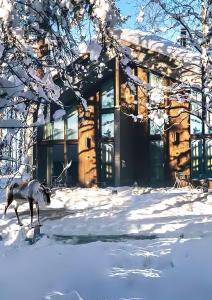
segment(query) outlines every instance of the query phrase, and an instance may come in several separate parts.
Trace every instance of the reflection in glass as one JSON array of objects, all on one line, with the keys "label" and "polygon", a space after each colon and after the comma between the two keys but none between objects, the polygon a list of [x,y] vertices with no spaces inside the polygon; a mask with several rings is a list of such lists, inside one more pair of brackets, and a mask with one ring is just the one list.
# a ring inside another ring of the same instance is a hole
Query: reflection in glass
[{"label": "reflection in glass", "polygon": [[202,123],[201,119],[195,116],[191,115],[190,118],[190,133],[193,134],[201,134],[202,130]]},{"label": "reflection in glass", "polygon": [[105,182],[109,183],[112,181],[113,177],[113,173],[114,155],[114,147],[112,143],[101,143],[101,177],[103,182]]},{"label": "reflection in glass", "polygon": [[150,128],[150,135],[163,135],[164,129],[164,124],[160,126],[155,123],[154,120],[149,120]]},{"label": "reflection in glass", "polygon": [[[149,100],[150,105],[157,106],[157,107],[164,101],[163,82],[163,77],[150,73],[149,76],[149,82],[152,87],[154,87],[151,91],[150,93]],[[162,135],[164,131],[164,122],[162,123],[160,127],[159,124],[150,119],[149,123],[150,127],[150,135]]]},{"label": "reflection in glass", "polygon": [[50,140],[52,139],[53,129],[52,123],[48,123],[50,124],[46,124],[43,128],[43,139],[46,140]]},{"label": "reflection in glass", "polygon": [[102,85],[101,91],[102,89],[101,102],[101,107],[104,108],[110,108],[114,106],[114,91],[113,80],[110,80],[106,82]]},{"label": "reflection in glass", "polygon": [[67,139],[70,140],[74,139],[78,139],[78,113],[79,112],[76,111],[72,112],[72,113],[68,115],[67,122]]},{"label": "reflection in glass", "polygon": [[[212,113],[209,111],[207,111],[207,115],[206,118],[207,124],[210,126],[205,125],[205,133],[207,134],[211,134],[212,132]],[[210,100],[208,96],[207,99],[207,104],[208,106],[210,102],[209,102]]]},{"label": "reflection in glass", "polygon": [[191,153],[192,171],[192,177],[195,178],[200,178],[203,176],[210,178],[212,177],[212,140],[206,138],[205,143],[205,173],[207,174],[203,174],[203,141],[201,140],[193,140],[191,143]]},{"label": "reflection in glass", "polygon": [[202,114],[201,99],[201,94],[193,91],[191,93],[191,101],[190,99],[191,105],[191,111],[195,112],[196,115],[197,113],[200,117],[200,118],[196,116],[192,115],[190,115],[190,133],[193,134],[201,134],[202,132],[202,122],[201,118]]},{"label": "reflection in glass", "polygon": [[[202,132],[202,119],[201,121],[202,115],[202,97],[201,93],[200,93],[193,91],[191,93],[191,111],[198,115],[199,117],[191,115],[190,118],[190,133],[193,134],[201,134]],[[212,132],[212,113],[208,111],[206,113],[206,120],[207,124],[204,125],[206,134],[211,134]],[[209,99],[207,99],[207,104],[209,103]]]},{"label": "reflection in glass", "polygon": [[149,82],[152,87],[155,87],[151,90],[150,95],[150,103],[153,104],[159,104],[164,101],[163,84],[163,77],[150,73],[149,76]]},{"label": "reflection in glass", "polygon": [[64,122],[63,120],[59,120],[59,121],[54,122],[53,129],[53,140],[65,139],[64,138]]},{"label": "reflection in glass", "polygon": [[150,141],[150,146],[149,150],[150,154],[149,153],[150,161],[150,179],[154,184],[156,183],[163,182],[164,178],[164,167],[163,169],[164,154],[163,149],[164,145],[163,141],[156,140],[158,141]]},{"label": "reflection in glass", "polygon": [[212,175],[212,140],[208,139],[206,141],[206,156],[207,154],[206,161],[206,170],[208,177],[211,177]]},{"label": "reflection in glass", "polygon": [[108,113],[106,114],[102,114],[101,117],[101,133],[102,137],[113,138],[114,136],[114,113]]},{"label": "reflection in glass", "polygon": [[191,143],[191,152],[192,170],[192,177],[199,177],[202,172],[202,151],[203,153],[202,144],[202,140],[193,140]]}]

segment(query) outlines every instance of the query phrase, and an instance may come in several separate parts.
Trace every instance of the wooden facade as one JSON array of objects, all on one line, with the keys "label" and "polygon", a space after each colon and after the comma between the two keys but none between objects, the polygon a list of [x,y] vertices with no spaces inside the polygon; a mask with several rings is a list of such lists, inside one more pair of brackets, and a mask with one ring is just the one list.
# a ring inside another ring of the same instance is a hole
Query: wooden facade
[{"label": "wooden facade", "polygon": [[[152,122],[148,116],[147,103],[151,101],[146,88],[142,86],[137,87],[134,96],[127,86],[118,59],[114,58],[111,64],[113,70],[90,87],[86,97],[88,105],[88,109],[85,113],[82,108],[76,105],[75,109],[78,113],[78,131],[76,140],[67,139],[66,132],[67,121],[64,122],[64,139],[54,142],[63,145],[63,152],[61,166],[65,166],[74,155],[75,168],[70,167],[70,173],[76,172],[75,180],[69,182],[70,185],[79,184],[83,186],[104,186],[111,185],[115,186],[126,185],[131,185],[136,182],[141,185],[162,185],[173,184],[175,177],[175,172],[179,171],[192,177],[190,119],[188,111],[189,107],[187,102],[180,103],[170,97],[168,93],[164,95],[161,107],[167,114],[169,118],[169,123],[163,125],[162,132],[152,129]],[[148,67],[145,63],[133,68],[134,74],[144,82],[149,83],[154,76],[162,77],[163,83],[168,86],[174,77],[169,68],[169,62],[164,58],[163,63],[159,64],[158,68]],[[40,172],[38,176],[46,179],[52,185],[52,178],[56,176],[52,170],[53,158],[51,147],[54,143],[41,138],[37,146],[47,157],[44,172]],[[142,116],[142,120],[134,122],[130,114]],[[145,56],[135,49],[138,56],[145,61]],[[67,145],[75,145],[73,155],[71,148],[67,151]],[[39,161],[43,161],[38,150],[38,169]],[[161,55],[158,59],[162,60]]]}]

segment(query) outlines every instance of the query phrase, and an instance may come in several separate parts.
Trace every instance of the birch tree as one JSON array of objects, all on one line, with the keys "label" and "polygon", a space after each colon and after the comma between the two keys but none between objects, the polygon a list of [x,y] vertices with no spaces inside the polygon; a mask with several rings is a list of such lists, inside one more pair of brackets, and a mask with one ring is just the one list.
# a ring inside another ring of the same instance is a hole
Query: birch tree
[{"label": "birch tree", "polygon": [[[110,33],[116,26],[121,24],[124,20],[115,4],[115,0],[7,0],[0,0],[0,132],[1,160],[6,152],[10,151],[14,141],[19,136],[17,143],[22,144],[22,150],[20,149],[19,165],[24,161],[23,157],[34,136],[34,130],[23,142],[23,134],[24,128],[35,127],[49,122],[48,116],[44,112],[46,106],[53,102],[58,106],[58,110],[55,114],[55,119],[61,118],[65,113],[60,98],[61,94],[67,89],[71,89],[86,111],[86,102],[81,93],[82,84],[81,77],[89,72],[88,67],[76,63],[77,58],[83,53],[89,53],[91,61],[99,61],[96,74],[104,65],[100,58],[102,53],[110,50],[113,40]],[[55,76],[63,82],[62,87],[55,84]],[[3,173],[4,165],[1,161],[1,172]],[[8,170],[5,166],[6,174]]]},{"label": "birch tree", "polygon": [[[206,125],[210,130],[212,126],[211,120],[212,106],[212,0],[196,0],[192,1],[176,0],[171,1],[165,0],[149,0],[145,1],[138,1],[141,6],[137,19],[138,27],[144,30],[147,30],[154,34],[158,34],[173,39],[194,54],[198,55],[198,59],[189,62],[191,72],[193,77],[198,76],[198,84],[184,81],[183,90],[189,92],[184,94],[182,98],[180,95],[180,100],[190,102],[190,109],[188,113],[198,118],[202,121],[202,130],[201,128],[203,145],[203,159],[204,161],[206,156],[205,143],[206,141],[205,134]],[[178,91],[179,84],[175,84],[170,91],[171,96],[177,96],[179,99],[179,93],[175,93],[175,89]],[[200,96],[194,97],[193,91]],[[203,168],[205,168],[205,163],[203,160]]]},{"label": "birch tree", "polygon": [[212,0],[200,0],[188,1],[176,0],[172,1],[162,0],[152,0],[148,1],[140,1],[141,6],[142,6],[137,18],[139,28],[170,38],[181,43],[182,46],[186,46],[189,51],[199,55],[199,61],[190,62],[191,67],[200,74],[201,79],[201,83],[199,86],[194,84],[195,85],[189,84],[189,88],[198,91],[202,96],[202,113],[201,117],[206,124],[207,122],[207,111],[211,111],[212,101]]}]

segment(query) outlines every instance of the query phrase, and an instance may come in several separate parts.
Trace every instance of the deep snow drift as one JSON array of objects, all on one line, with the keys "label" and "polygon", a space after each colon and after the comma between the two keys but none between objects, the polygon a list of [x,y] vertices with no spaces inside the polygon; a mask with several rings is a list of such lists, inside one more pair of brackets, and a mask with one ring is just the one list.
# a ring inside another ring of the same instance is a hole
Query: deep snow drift
[{"label": "deep snow drift", "polygon": [[[0,300],[38,300],[42,299],[61,300],[168,300],[207,300],[211,299],[212,289],[212,262],[210,257],[212,252],[212,195],[184,189],[133,189],[125,187],[118,189],[118,193],[112,193],[112,189],[61,189],[54,191],[51,206],[47,208],[43,207],[41,213],[43,225],[41,229],[43,236],[37,243],[30,245],[25,241],[25,228],[17,227],[14,211],[11,207],[5,220],[1,220],[4,206],[3,198],[0,204],[0,234],[3,238],[0,242]],[[20,208],[22,221],[26,225],[30,224],[28,204]],[[78,244],[82,237],[94,237],[96,242],[90,243]]]}]

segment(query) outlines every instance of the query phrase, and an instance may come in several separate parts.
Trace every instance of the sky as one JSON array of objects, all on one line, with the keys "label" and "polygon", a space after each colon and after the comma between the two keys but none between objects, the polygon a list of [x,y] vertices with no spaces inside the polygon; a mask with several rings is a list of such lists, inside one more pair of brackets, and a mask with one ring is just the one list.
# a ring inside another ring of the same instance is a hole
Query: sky
[{"label": "sky", "polygon": [[137,6],[135,1],[131,0],[116,0],[117,4],[117,5],[120,9],[122,14],[125,16],[130,16],[126,23],[124,25],[125,28],[135,28],[135,23],[138,9],[138,6]]},{"label": "sky", "polygon": [[[139,1],[133,0],[116,0],[117,6],[119,8],[120,8],[122,15],[127,16],[129,16],[128,20],[126,22],[123,26],[124,28],[128,28],[137,29],[139,24],[137,23],[136,25],[136,17],[137,17],[141,7],[142,7],[142,2],[144,5],[145,1],[140,0],[140,5],[138,5]],[[166,33],[162,33],[159,35],[167,39],[171,40],[175,42],[176,41],[179,34],[178,32],[172,30],[168,30]]]}]

